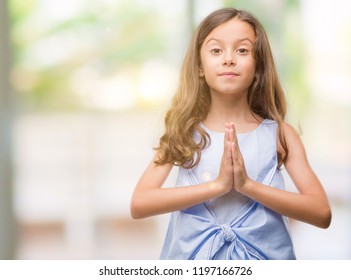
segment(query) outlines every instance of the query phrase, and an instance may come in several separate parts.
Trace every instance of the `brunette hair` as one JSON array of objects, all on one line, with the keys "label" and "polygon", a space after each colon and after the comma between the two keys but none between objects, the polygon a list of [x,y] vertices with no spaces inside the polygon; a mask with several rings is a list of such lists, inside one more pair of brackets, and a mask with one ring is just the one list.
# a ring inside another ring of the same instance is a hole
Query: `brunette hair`
[{"label": "brunette hair", "polygon": [[[278,137],[279,142],[278,157],[279,166],[285,162],[288,152],[283,130],[283,124],[286,112],[286,102],[283,90],[277,74],[268,38],[263,27],[255,17],[246,11],[229,8],[223,8],[212,13],[205,18],[197,28],[191,41],[182,66],[178,87],[174,96],[170,107],[165,117],[165,131],[159,142],[159,146],[154,149],[159,152],[155,163],[159,165],[170,163],[187,168],[191,168],[199,162],[201,157],[201,150],[210,143],[210,137],[199,124],[206,118],[211,102],[210,90],[204,78],[199,77],[201,67],[200,50],[205,39],[214,28],[234,18],[244,21],[252,27],[256,36],[253,52],[256,67],[253,81],[248,91],[248,103],[252,112],[263,118],[275,120],[278,125]],[[196,142],[193,134],[197,132],[200,136],[200,141]]]}]

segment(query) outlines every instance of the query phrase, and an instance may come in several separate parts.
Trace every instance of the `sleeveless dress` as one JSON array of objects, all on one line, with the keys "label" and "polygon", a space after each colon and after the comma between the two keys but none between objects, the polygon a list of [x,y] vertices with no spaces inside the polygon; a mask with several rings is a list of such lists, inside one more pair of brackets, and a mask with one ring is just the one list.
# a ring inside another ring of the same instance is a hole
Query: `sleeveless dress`
[{"label": "sleeveless dress", "polygon": [[[214,259],[234,260],[280,259],[278,260],[296,259],[288,226],[287,218],[267,208],[255,201],[233,190],[222,196],[171,214],[167,232],[161,254],[160,259],[196,259],[209,260]],[[256,181],[275,188],[284,189],[284,183],[282,175],[278,167],[276,134],[277,130],[277,122],[266,119],[256,129],[248,133],[237,134],[240,150],[243,156],[247,173],[250,178]],[[214,132],[202,125],[211,138],[211,144],[201,152],[201,160],[196,166],[190,169],[180,168],[176,182],[176,186],[186,186],[198,184],[214,180],[218,175],[223,149],[224,133]],[[195,139],[200,139],[199,135],[195,135]]]}]

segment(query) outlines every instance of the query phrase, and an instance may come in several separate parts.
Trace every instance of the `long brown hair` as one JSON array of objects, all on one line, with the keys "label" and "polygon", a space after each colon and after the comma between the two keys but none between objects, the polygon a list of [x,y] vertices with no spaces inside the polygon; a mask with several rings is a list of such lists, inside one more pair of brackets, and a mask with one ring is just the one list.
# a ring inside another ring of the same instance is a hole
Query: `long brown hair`
[{"label": "long brown hair", "polygon": [[[205,119],[209,110],[211,101],[210,90],[204,79],[199,77],[201,64],[200,55],[200,50],[205,39],[212,30],[231,19],[236,18],[250,24],[254,31],[256,36],[253,53],[256,66],[254,79],[248,91],[248,103],[252,112],[264,118],[275,120],[278,125],[279,148],[278,152],[279,166],[285,162],[288,152],[283,130],[283,123],[286,112],[286,102],[283,90],[278,77],[268,39],[263,27],[255,17],[246,11],[229,8],[223,8],[208,15],[200,24],[196,30],[191,41],[182,66],[178,87],[165,118],[165,131],[157,147],[158,157],[154,162],[159,165],[170,163],[187,168],[195,166],[201,158],[201,150],[209,144],[210,140],[209,136],[199,124]],[[200,141],[196,142],[194,138],[194,133],[199,133]]]}]

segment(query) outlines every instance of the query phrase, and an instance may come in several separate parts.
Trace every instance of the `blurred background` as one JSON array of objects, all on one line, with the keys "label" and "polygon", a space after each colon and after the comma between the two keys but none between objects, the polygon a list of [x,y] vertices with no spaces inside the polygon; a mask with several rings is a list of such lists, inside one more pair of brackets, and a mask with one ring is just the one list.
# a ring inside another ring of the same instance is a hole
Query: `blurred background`
[{"label": "blurred background", "polygon": [[[245,0],[240,1],[196,0],[89,0],[0,0],[0,259],[158,259],[166,229],[169,216],[165,215],[136,221],[131,219],[129,212],[130,199],[135,185],[144,169],[150,161],[162,131],[164,114],[176,86],[180,66],[194,27],[213,10],[223,7],[233,7],[249,10],[258,17],[266,29],[289,104],[288,121],[300,130],[312,166],[322,182],[330,200],[333,211],[333,220],[330,228],[324,230],[296,221],[290,223],[298,259],[351,259],[351,253],[351,42],[351,1],[334,0],[332,7],[327,0]],[[175,169],[165,184],[172,187],[176,173]],[[286,177],[287,188],[296,191],[291,181]]]}]

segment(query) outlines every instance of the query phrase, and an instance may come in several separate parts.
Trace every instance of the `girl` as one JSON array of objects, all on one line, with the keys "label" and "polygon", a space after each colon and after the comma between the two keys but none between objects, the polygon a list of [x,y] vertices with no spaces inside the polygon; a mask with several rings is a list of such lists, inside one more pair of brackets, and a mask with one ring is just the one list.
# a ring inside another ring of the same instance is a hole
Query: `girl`
[{"label": "girl", "polygon": [[[154,158],[141,177],[133,194],[131,205],[131,216],[137,219],[173,211],[161,255],[161,259],[296,259],[287,224],[287,216],[326,229],[331,221],[331,209],[321,184],[308,163],[303,145],[296,131],[285,122],[286,102],[276,71],[268,40],[262,25],[249,13],[231,8],[225,8],[212,13],[201,22],[195,33],[183,63],[179,86],[165,119],[165,131],[161,139]],[[161,188],[173,166],[180,166],[175,188]],[[283,164],[299,192],[295,193],[286,191],[280,169]]]}]

